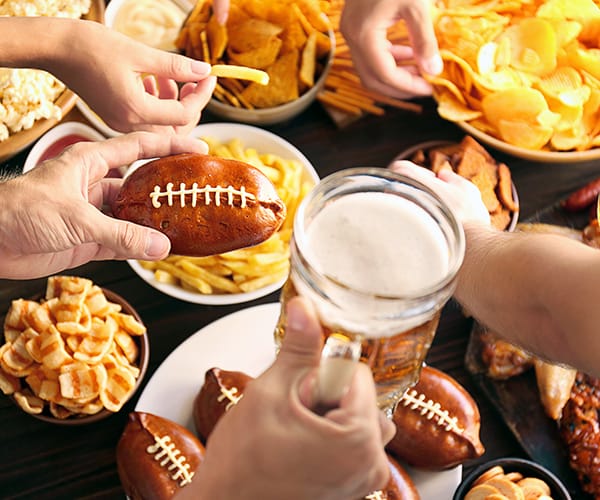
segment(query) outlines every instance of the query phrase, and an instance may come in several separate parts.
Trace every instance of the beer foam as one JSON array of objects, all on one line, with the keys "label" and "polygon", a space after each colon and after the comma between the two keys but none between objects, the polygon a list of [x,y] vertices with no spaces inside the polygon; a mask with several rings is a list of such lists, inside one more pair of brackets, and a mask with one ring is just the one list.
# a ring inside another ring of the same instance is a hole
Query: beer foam
[{"label": "beer foam", "polygon": [[449,273],[449,251],[447,242],[441,229],[425,210],[410,200],[388,193],[376,192],[352,193],[329,203],[313,219],[307,229],[305,255],[313,268],[332,279],[357,291],[377,295],[398,297],[417,294],[421,291],[429,289],[442,281]]}]

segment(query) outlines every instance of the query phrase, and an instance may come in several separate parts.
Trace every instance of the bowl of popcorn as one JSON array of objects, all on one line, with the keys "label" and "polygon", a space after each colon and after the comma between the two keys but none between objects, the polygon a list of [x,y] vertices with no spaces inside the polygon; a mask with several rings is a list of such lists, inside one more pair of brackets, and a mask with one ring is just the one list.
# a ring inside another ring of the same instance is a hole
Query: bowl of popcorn
[{"label": "bowl of popcorn", "polygon": [[488,498],[497,500],[510,499],[566,500],[571,500],[571,496],[565,486],[557,476],[541,464],[527,459],[507,457],[494,460],[484,463],[477,467],[467,474],[453,495],[452,500],[471,500]]},{"label": "bowl of popcorn", "polygon": [[[6,161],[28,147],[47,131],[62,120],[76,104],[77,96],[60,81],[50,74],[39,69],[0,68],[0,162]],[[0,5],[0,16],[39,16],[80,18],[103,22],[105,1],[101,0],[78,0],[70,2],[42,2],[31,0],[21,0],[13,2],[7,2]]]},{"label": "bowl of popcorn", "polygon": [[520,2],[492,6],[484,14],[474,2],[463,2],[458,6],[448,0],[436,3],[434,22],[444,68],[441,74],[429,77],[440,116],[455,123],[482,143],[511,155],[537,162],[560,163],[595,160],[600,157],[600,123],[597,112],[600,93],[600,63],[597,56],[600,46],[598,37],[593,35],[595,23],[600,16],[600,7],[592,1],[585,1],[575,7],[567,1],[535,0],[526,4]]},{"label": "bowl of popcorn", "polygon": [[146,328],[135,309],[121,296],[82,277],[58,275],[48,278],[45,292],[36,297],[14,299],[4,319],[4,343],[0,348],[0,389],[26,413],[38,419],[55,424],[70,425],[88,424],[105,418],[119,411],[137,390],[147,370],[149,357],[149,346]]},{"label": "bowl of popcorn", "polygon": [[218,81],[212,98],[207,106],[208,110],[223,119],[250,124],[267,125],[289,120],[302,112],[312,104],[323,87],[333,59],[335,41],[331,24],[317,2],[269,2],[250,0],[231,0],[227,25],[220,25],[212,12],[212,2],[199,1],[189,13],[179,32],[175,43],[179,52],[193,58],[209,62],[214,66],[250,68],[262,72],[262,78],[249,78],[241,74],[227,73],[222,76],[217,73]]}]

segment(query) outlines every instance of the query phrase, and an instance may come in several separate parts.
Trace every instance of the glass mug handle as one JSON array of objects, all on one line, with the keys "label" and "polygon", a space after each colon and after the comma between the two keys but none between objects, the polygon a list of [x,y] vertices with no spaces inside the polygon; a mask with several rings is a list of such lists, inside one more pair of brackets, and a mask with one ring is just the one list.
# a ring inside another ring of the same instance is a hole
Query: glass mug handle
[{"label": "glass mug handle", "polygon": [[328,337],[323,348],[318,372],[316,392],[317,394],[314,412],[323,416],[329,410],[336,408],[349,387],[356,365],[359,361],[361,352],[361,341],[351,339],[343,335],[333,333]]}]

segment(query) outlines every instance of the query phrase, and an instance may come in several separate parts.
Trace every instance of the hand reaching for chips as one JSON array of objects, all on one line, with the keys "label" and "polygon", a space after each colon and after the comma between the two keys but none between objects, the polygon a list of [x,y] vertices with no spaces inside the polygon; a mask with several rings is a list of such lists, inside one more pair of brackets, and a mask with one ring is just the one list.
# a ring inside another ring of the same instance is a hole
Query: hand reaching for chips
[{"label": "hand reaching for chips", "polygon": [[107,300],[103,290],[88,279],[68,276],[53,276],[48,278],[46,295],[42,301],[19,299],[13,301],[5,319],[4,330],[5,342],[0,348],[0,388],[4,394],[11,395],[23,410],[31,414],[41,414],[46,408],[54,418],[63,419],[78,415],[93,415],[105,409],[116,413],[131,396],[140,373],[137,361],[139,352],[135,337],[143,335],[146,327],[129,314],[121,313],[121,305]]},{"label": "hand reaching for chips", "polygon": [[500,2],[471,0],[459,2],[444,0],[438,3],[435,19],[436,34],[444,62],[444,71],[440,76],[428,77],[433,86],[439,113],[445,119],[456,122],[465,121],[482,131],[515,146],[533,150],[578,151],[600,146],[600,121],[597,114],[600,101],[600,66],[598,28],[600,24],[600,7],[592,0],[545,0]]},{"label": "hand reaching for chips", "polygon": [[268,85],[258,82],[247,83],[226,75],[220,77],[214,94],[217,99],[234,106],[250,109],[273,107],[294,100],[312,87],[323,70],[323,61],[331,51],[330,26],[322,9],[322,3],[316,0],[284,1],[274,2],[270,0],[231,0],[227,25],[220,25],[212,10],[212,1],[198,0],[182,27],[176,42],[177,48],[185,55],[217,65],[236,65],[264,71],[268,76]]}]

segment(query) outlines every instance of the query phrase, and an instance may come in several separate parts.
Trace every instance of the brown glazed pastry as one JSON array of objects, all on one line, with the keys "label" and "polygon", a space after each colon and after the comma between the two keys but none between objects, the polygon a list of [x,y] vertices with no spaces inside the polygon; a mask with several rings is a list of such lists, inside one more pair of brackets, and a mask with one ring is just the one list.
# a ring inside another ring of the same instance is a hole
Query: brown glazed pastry
[{"label": "brown glazed pastry", "polygon": [[480,415],[476,403],[467,391],[450,376],[432,367],[424,366],[418,383],[404,394],[394,411],[393,418],[397,431],[387,448],[394,456],[412,466],[428,469],[445,469],[482,455],[485,449],[479,439],[480,423]]},{"label": "brown glazed pastry", "polygon": [[361,500],[420,500],[420,496],[411,478],[404,468],[391,456],[388,453],[388,458],[390,469],[390,480],[384,489],[372,492]]},{"label": "brown glazed pastry", "polygon": [[196,430],[201,440],[205,442],[211,432],[218,421],[226,411],[236,404],[242,396],[247,383],[254,378],[244,373],[237,371],[229,371],[214,367],[206,371],[204,384],[198,393],[194,401],[193,410],[193,417]]},{"label": "brown glazed pastry", "polygon": [[600,379],[591,377],[578,372],[571,393],[570,398],[562,409],[562,414],[559,424],[561,438],[567,447],[568,451],[570,466],[576,473],[583,490],[596,498],[600,498],[600,434],[598,430],[600,426]]},{"label": "brown glazed pastry", "polygon": [[188,485],[193,478],[194,472],[202,461],[204,456],[204,447],[196,437],[184,427],[174,422],[152,414],[132,411],[117,446],[116,458],[119,477],[125,492],[130,500],[164,500],[172,498],[178,490]]},{"label": "brown glazed pastry", "polygon": [[166,234],[171,241],[172,253],[191,256],[207,256],[255,245],[267,239],[279,229],[286,216],[286,207],[270,180],[258,169],[244,162],[199,154],[177,154],[146,163],[126,178],[111,208],[115,217],[151,227]]}]

